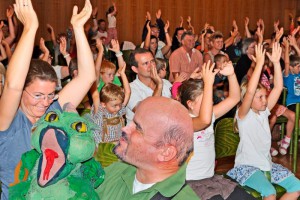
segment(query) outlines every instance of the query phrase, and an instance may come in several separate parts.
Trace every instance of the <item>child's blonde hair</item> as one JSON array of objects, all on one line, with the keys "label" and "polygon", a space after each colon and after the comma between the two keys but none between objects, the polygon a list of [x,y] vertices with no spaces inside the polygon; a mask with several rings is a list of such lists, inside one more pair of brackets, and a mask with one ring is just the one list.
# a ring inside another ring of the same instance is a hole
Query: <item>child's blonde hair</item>
[{"label": "child's blonde hair", "polygon": [[[246,81],[243,81],[240,87],[241,93],[241,98],[240,102],[237,107],[237,109],[239,108],[244,99],[245,95],[246,94],[249,81],[248,80],[244,80]],[[266,88],[263,84],[259,83],[258,84],[255,92],[257,92],[261,90],[262,89],[266,89]],[[237,134],[239,130],[238,129],[236,117],[235,115],[234,120],[234,130]]]},{"label": "child's blonde hair", "polygon": [[110,101],[117,100],[121,100],[123,103],[125,96],[123,89],[119,86],[116,85],[112,83],[106,83],[103,87],[100,92],[100,101],[104,103],[108,103]]},{"label": "child's blonde hair", "polygon": [[104,73],[106,69],[109,69],[116,70],[116,68],[115,64],[107,60],[103,60],[101,64],[100,71],[100,73]]}]

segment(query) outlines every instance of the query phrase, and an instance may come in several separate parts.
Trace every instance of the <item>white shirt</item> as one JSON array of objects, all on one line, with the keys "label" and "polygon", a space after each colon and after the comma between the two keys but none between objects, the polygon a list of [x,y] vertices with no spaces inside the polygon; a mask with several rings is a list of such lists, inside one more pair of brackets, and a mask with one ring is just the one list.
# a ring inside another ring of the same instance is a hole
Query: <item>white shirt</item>
[{"label": "white shirt", "polygon": [[[149,87],[147,86],[143,83],[137,78],[132,82],[130,83],[131,93],[131,95],[128,103],[126,107],[126,114],[127,124],[128,124],[133,120],[134,112],[132,111],[138,103],[148,97],[152,96],[153,94],[153,90]],[[173,86],[162,78],[163,82],[163,85],[162,96],[171,98],[171,95],[170,88]]]},{"label": "white shirt", "polygon": [[134,194],[147,189],[153,186],[155,183],[148,184],[144,184],[138,181],[136,177],[136,174],[135,177],[133,184],[133,194]]},{"label": "white shirt", "polygon": [[268,108],[264,111],[260,111],[259,114],[255,113],[251,108],[243,120],[239,118],[236,114],[238,126],[240,139],[240,140],[236,154],[235,161],[235,167],[241,165],[248,165],[256,167],[264,171],[270,171],[272,163],[270,154],[271,142],[271,134],[270,130],[268,116],[271,114]]},{"label": "white shirt", "polygon": [[[212,121],[209,127],[204,130],[194,132],[194,140],[193,138],[194,149],[193,153],[188,163],[186,171],[186,180],[201,180],[203,179],[212,177],[214,175],[215,161],[215,145],[214,130],[213,125],[215,121],[215,117],[213,113],[212,120]],[[190,114],[191,117],[196,117],[194,116]]]},{"label": "white shirt", "polygon": [[[158,45],[157,50],[155,57],[156,58],[160,58],[164,59],[164,56],[161,50],[166,44],[164,42],[160,41],[158,41]],[[141,42],[143,43],[139,46],[142,48],[144,47],[144,42]]]},{"label": "white shirt", "polygon": [[108,28],[116,28],[116,17],[113,15],[109,14],[107,15],[108,21]]}]

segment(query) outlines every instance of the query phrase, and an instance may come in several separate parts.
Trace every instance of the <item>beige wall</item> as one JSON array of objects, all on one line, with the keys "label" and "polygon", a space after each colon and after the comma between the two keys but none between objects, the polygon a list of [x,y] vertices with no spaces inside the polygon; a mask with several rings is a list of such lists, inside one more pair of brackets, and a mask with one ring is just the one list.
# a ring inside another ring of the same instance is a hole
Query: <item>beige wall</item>
[{"label": "beige wall", "polygon": [[[209,22],[210,24],[214,25],[216,29],[222,31],[224,35],[228,35],[231,28],[231,21],[236,18],[237,23],[242,34],[243,34],[243,25],[244,17],[248,16],[250,19],[250,28],[255,28],[256,20],[260,17],[264,19],[266,27],[266,38],[270,35],[273,30],[273,21],[279,19],[282,25],[287,30],[289,25],[288,15],[289,11],[295,15],[300,15],[300,0],[116,0],[118,10],[117,23],[118,32],[120,41],[128,40],[138,44],[141,42],[141,34],[145,19],[146,10],[151,12],[153,23],[155,19],[155,12],[160,8],[162,11],[162,19],[170,21],[170,31],[172,35],[174,30],[179,25],[179,16],[183,16],[185,20],[190,15],[196,32],[200,32],[205,22]],[[32,0],[34,7],[38,14],[40,25],[37,35],[38,38],[42,36],[48,39],[45,24],[49,23],[55,28],[56,33],[65,31],[69,24],[73,5],[78,4],[81,10],[85,0]],[[105,12],[111,4],[111,0],[91,0],[93,6],[98,6],[99,10],[98,18],[105,18]],[[13,0],[0,0],[0,18],[5,18],[5,8],[14,2]]]}]

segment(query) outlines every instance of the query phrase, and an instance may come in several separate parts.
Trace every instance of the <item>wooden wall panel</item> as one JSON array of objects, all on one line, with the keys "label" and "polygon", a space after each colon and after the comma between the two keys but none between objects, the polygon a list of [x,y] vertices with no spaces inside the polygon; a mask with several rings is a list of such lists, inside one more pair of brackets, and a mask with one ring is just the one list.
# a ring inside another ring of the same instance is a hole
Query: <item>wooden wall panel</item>
[{"label": "wooden wall panel", "polygon": [[[201,30],[205,22],[207,22],[215,26],[216,29],[222,31],[225,36],[228,36],[231,29],[232,20],[236,19],[241,34],[244,34],[244,19],[247,15],[250,19],[250,29],[254,29],[258,18],[263,18],[266,26],[265,36],[267,37],[273,32],[273,21],[279,19],[283,27],[287,30],[289,26],[288,15],[291,11],[295,16],[300,15],[300,0],[116,0],[118,10],[117,23],[118,33],[120,41],[129,40],[137,44],[141,43],[141,35],[147,10],[152,14],[152,22],[155,22],[155,12],[160,8],[162,11],[162,19],[170,21],[170,33],[172,34],[174,30],[179,24],[180,16],[184,16],[184,26],[187,26],[186,20],[188,16],[192,16],[192,23],[197,33]],[[49,39],[46,28],[46,24],[49,23],[54,27],[56,33],[65,32],[70,23],[73,5],[79,5],[80,11],[84,4],[84,0],[32,0],[34,7],[38,14],[40,25],[37,35],[36,43],[41,36]],[[105,12],[111,4],[111,0],[91,0],[93,6],[98,6],[98,18],[102,18],[106,19]],[[14,0],[0,0],[0,19],[5,17],[5,11],[8,5],[12,4]]]}]

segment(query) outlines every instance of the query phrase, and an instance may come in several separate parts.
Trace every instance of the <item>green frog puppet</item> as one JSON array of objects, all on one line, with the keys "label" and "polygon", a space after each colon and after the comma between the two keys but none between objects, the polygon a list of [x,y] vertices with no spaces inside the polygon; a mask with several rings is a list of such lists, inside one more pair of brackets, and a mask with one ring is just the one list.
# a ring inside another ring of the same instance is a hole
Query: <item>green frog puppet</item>
[{"label": "green frog puppet", "polygon": [[36,200],[45,199],[49,200],[60,199],[90,199],[95,200],[99,198],[94,189],[98,187],[104,180],[104,172],[99,162],[95,161],[93,157],[95,149],[95,142],[93,136],[93,130],[95,126],[92,122],[79,116],[77,112],[70,112],[50,111],[41,118],[32,129],[32,136],[31,141],[33,149],[23,154],[20,162],[16,168],[15,173],[15,182],[10,186],[9,193],[9,199],[27,199]]}]

